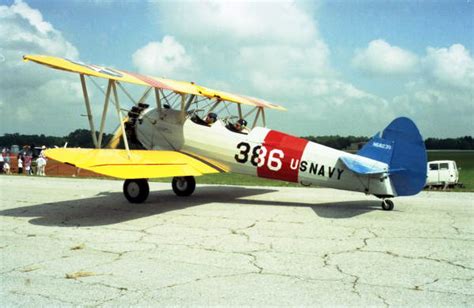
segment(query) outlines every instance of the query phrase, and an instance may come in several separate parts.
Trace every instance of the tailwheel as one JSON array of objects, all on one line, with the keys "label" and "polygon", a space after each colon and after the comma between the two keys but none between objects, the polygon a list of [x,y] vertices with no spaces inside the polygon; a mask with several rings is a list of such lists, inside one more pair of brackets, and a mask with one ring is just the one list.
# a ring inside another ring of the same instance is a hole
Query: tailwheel
[{"label": "tailwheel", "polygon": [[389,211],[393,210],[394,206],[394,205],[393,201],[386,199],[383,200],[381,205],[383,210],[388,211]]},{"label": "tailwheel", "polygon": [[143,203],[147,198],[149,194],[149,185],[147,179],[127,179],[124,183],[123,188],[123,192],[127,200],[132,203]]},{"label": "tailwheel", "polygon": [[174,193],[178,196],[190,196],[194,191],[196,186],[196,182],[194,177],[192,176],[187,176],[183,177],[174,177],[172,181],[172,186]]}]

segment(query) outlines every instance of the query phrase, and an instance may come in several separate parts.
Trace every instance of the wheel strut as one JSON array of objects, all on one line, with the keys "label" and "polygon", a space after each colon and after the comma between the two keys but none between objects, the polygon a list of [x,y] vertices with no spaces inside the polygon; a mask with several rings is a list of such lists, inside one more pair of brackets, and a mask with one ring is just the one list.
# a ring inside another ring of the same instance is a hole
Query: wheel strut
[{"label": "wheel strut", "polygon": [[394,206],[394,205],[393,201],[392,201],[388,199],[383,199],[381,205],[382,209],[386,211],[390,211],[393,210]]}]

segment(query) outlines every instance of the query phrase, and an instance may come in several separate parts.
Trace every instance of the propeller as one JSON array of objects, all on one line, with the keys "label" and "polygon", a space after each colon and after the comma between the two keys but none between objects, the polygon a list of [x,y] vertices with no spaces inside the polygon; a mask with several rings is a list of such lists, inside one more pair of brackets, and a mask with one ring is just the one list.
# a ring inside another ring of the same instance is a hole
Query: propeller
[{"label": "propeller", "polygon": [[[121,125],[119,125],[117,129],[114,131],[113,136],[105,148],[116,149],[120,143],[120,141],[123,136]],[[129,119],[130,118],[126,117],[123,120],[124,125]]]},{"label": "propeller", "polygon": [[123,135],[122,132],[121,126],[119,126],[114,133],[113,136],[107,145],[106,148],[115,149],[117,148]]}]

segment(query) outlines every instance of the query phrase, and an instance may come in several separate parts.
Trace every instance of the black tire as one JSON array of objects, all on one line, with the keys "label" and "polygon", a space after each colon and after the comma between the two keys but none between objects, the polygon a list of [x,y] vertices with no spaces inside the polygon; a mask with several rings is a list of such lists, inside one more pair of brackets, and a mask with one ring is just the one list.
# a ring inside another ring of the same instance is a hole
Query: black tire
[{"label": "black tire", "polygon": [[194,192],[196,186],[196,182],[194,177],[192,176],[188,176],[184,177],[174,177],[172,181],[172,188],[175,194],[180,197],[189,196]]},{"label": "black tire", "polygon": [[382,203],[382,209],[386,211],[390,211],[393,210],[394,206],[394,203],[390,200],[383,200]]},{"label": "black tire", "polygon": [[124,183],[123,188],[123,192],[127,200],[131,203],[143,203],[148,198],[149,192],[149,185],[147,179],[127,179]]}]

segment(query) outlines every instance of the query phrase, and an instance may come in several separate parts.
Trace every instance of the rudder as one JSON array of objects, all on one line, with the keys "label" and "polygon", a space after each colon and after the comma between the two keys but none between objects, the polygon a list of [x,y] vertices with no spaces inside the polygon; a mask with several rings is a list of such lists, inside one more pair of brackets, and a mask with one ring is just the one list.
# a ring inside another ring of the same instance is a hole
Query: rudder
[{"label": "rudder", "polygon": [[357,154],[366,157],[389,164],[389,176],[398,196],[407,196],[416,194],[423,189],[426,182],[427,162],[427,157],[425,145],[422,137],[418,129],[413,121],[405,117],[401,117],[394,120],[386,127],[382,133],[374,136]]}]

